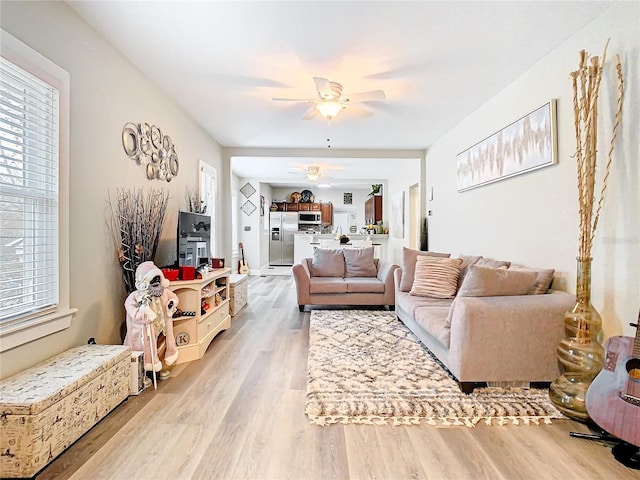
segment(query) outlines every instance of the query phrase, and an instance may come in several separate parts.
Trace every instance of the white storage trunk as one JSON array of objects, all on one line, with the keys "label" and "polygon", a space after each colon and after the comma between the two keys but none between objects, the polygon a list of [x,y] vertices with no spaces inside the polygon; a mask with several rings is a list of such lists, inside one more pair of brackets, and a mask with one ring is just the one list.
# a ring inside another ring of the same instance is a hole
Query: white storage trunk
[{"label": "white storage trunk", "polygon": [[247,280],[247,275],[241,274],[231,274],[230,277],[229,287],[230,303],[230,315],[233,316],[237,313],[248,303]]},{"label": "white storage trunk", "polygon": [[86,345],[71,349],[28,369],[0,381],[0,450],[2,454],[0,462],[0,478],[32,477],[119,404],[128,397],[130,378],[130,347],[119,345]]}]

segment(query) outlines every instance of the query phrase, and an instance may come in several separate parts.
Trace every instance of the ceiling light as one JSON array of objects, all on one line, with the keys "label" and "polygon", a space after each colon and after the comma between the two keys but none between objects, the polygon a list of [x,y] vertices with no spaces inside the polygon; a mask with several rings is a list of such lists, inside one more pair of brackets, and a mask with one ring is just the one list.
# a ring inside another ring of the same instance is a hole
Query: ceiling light
[{"label": "ceiling light", "polygon": [[326,119],[330,120],[336,116],[341,110],[345,108],[343,104],[333,101],[323,101],[325,102],[320,102],[316,104],[316,108]]},{"label": "ceiling light", "polygon": [[306,175],[308,180],[312,182],[316,182],[320,176],[321,175],[319,171],[319,166],[308,166]]}]

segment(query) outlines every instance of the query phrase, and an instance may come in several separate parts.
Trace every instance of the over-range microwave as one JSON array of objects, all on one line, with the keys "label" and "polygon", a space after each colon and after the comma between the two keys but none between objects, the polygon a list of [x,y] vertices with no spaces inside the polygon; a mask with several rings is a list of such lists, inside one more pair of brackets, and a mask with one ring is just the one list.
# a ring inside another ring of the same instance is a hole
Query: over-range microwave
[{"label": "over-range microwave", "polygon": [[298,221],[299,225],[321,225],[321,211],[307,211],[305,212],[298,212],[299,218],[298,216]]}]

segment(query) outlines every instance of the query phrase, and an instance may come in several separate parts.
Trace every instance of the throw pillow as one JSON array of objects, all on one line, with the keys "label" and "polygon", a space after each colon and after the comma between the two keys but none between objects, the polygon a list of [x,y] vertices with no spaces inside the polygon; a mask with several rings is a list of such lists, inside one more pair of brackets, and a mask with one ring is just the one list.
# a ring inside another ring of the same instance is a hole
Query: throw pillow
[{"label": "throw pillow", "polygon": [[445,257],[419,256],[416,261],[414,282],[409,293],[412,295],[433,297],[436,298],[453,298],[456,294],[459,271],[462,259],[456,258],[453,259]]},{"label": "throw pillow", "polygon": [[374,247],[346,249],[343,250],[346,268],[345,277],[377,277],[377,269],[374,260]]},{"label": "throw pillow", "polygon": [[310,269],[311,276],[322,277],[344,277],[345,269],[345,263],[342,249],[334,249],[316,248],[314,252]]},{"label": "throw pillow", "polygon": [[536,282],[530,294],[546,294],[550,287],[552,282],[555,271],[554,269],[541,269],[529,268],[523,265],[511,264],[509,270],[527,271],[531,271],[536,272],[537,275]]},{"label": "throw pillow", "polygon": [[507,268],[509,267],[511,262],[507,261],[501,261],[482,257],[474,264],[480,266],[484,266],[494,268],[506,267]]},{"label": "throw pillow", "polygon": [[419,251],[403,247],[403,263],[401,280],[399,289],[403,292],[410,292],[414,281],[415,269],[416,261],[418,257],[422,256],[443,257],[448,258],[451,254],[426,251]]},{"label": "throw pillow", "polygon": [[465,297],[500,296],[525,295],[532,291],[536,281],[537,276],[536,272],[511,270],[500,268],[493,268],[484,266],[480,266],[476,264],[470,268],[458,292],[458,296]]},{"label": "throw pillow", "polygon": [[459,289],[468,271],[471,266],[475,264],[484,257],[480,256],[472,256],[460,254],[459,257],[462,261],[460,268],[460,273],[458,279],[458,289]]}]

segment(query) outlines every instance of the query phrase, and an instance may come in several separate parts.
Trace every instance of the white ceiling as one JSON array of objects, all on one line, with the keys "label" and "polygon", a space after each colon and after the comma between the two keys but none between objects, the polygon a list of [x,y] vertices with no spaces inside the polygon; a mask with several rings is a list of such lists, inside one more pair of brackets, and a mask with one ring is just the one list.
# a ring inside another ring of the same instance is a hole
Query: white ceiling
[{"label": "white ceiling", "polygon": [[[507,86],[606,8],[612,2],[522,1],[499,2],[419,1],[410,2],[344,1],[243,2],[198,1],[68,1],[69,5],[137,66],[143,73],[173,98],[224,147],[327,149],[329,143],[333,149],[403,149],[422,150]],[[272,97],[310,98],[316,94],[312,76],[318,76],[342,83],[345,94],[381,89],[386,93],[386,100],[366,103],[373,116],[362,118],[344,110],[330,123],[320,118],[302,121],[309,105],[272,102]],[[272,163],[267,157],[270,175],[280,163],[290,172],[292,163],[306,165],[319,163],[301,158]],[[265,158],[247,159],[234,164],[245,164],[251,173],[265,166]],[[343,159],[325,159],[327,166],[349,170],[352,163]]]},{"label": "white ceiling", "polygon": [[[382,183],[386,180],[395,176],[400,172],[405,176],[411,176],[418,181],[420,170],[420,158],[387,158],[383,159],[334,157],[330,158],[298,157],[271,157],[257,156],[247,157],[239,156],[232,158],[232,169],[239,177],[258,178],[263,182],[279,187],[298,187],[305,184],[309,188],[315,185],[325,186],[329,188],[358,188],[371,189],[371,185],[375,183]],[[320,177],[317,182],[309,182],[305,176],[308,165],[314,165],[320,167]]]}]

